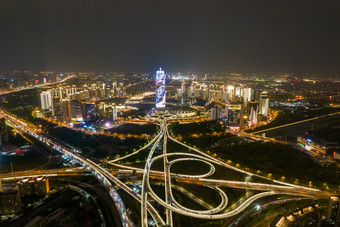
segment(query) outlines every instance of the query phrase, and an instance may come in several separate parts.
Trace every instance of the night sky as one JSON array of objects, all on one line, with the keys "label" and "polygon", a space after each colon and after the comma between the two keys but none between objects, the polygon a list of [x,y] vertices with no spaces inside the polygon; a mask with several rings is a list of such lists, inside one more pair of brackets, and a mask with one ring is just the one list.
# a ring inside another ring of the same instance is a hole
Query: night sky
[{"label": "night sky", "polygon": [[319,0],[238,0],[232,1],[204,0],[173,0],[139,1],[123,0],[1,0],[0,5],[0,72],[18,69],[37,71],[45,70],[60,71],[153,71],[161,65],[167,71],[239,72],[340,72],[340,1]]}]

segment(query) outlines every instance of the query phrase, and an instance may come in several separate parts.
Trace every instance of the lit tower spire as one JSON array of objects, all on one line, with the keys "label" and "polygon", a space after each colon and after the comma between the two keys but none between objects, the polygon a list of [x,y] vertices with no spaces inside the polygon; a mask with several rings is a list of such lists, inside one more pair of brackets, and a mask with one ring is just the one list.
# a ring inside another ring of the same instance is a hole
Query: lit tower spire
[{"label": "lit tower spire", "polygon": [[166,99],[165,92],[166,77],[164,71],[163,72],[161,67],[156,73],[155,77],[156,93],[155,97],[156,99],[156,108],[164,108],[165,106]]}]

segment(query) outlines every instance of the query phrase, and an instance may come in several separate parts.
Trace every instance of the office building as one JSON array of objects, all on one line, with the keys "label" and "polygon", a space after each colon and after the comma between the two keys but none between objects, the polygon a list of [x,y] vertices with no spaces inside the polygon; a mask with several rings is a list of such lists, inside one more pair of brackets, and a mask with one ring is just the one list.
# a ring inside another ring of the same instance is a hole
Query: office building
[{"label": "office building", "polygon": [[330,197],[328,205],[327,214],[326,221],[327,219],[328,226],[332,226],[336,227],[340,225],[340,201],[339,197],[335,197],[333,196],[331,197]]},{"label": "office building", "polygon": [[82,106],[81,102],[77,101],[72,101],[70,102],[71,116],[71,120],[77,122],[81,122],[83,121]]},{"label": "office building", "polygon": [[217,115],[218,117],[217,113],[217,109],[218,108],[214,107],[210,109],[210,114],[211,120],[217,120]]},{"label": "office building", "polygon": [[229,100],[233,100],[233,98],[235,94],[235,87],[232,85],[228,85],[227,88],[227,92],[229,95]]},{"label": "office building", "polygon": [[252,89],[250,88],[244,88],[243,91],[243,95],[241,95],[244,99],[245,104],[247,104],[249,100],[250,102],[252,99]]},{"label": "office building", "polygon": [[253,125],[257,124],[258,115],[258,111],[259,103],[256,101],[248,101],[247,110],[248,125],[249,127]]},{"label": "office building", "polygon": [[52,98],[52,115],[55,117],[59,118],[61,117],[63,112],[62,113],[63,108],[62,107],[62,103],[59,98],[59,97],[56,96]]},{"label": "office building", "polygon": [[233,103],[228,105],[228,125],[232,127],[236,127],[242,129],[243,127],[244,104],[242,103]]},{"label": "office building", "polygon": [[82,110],[83,115],[83,119],[86,121],[87,121],[91,122],[95,120],[96,114],[96,108],[95,103],[85,103],[83,106],[83,112]]},{"label": "office building", "polygon": [[40,94],[41,100],[41,104],[42,110],[44,110],[45,111],[50,109],[51,107],[51,95],[50,91],[45,91]]},{"label": "office building", "polygon": [[260,98],[260,103],[259,114],[265,116],[269,115],[268,114],[268,111],[269,99],[266,91],[265,91],[261,93]]},{"label": "office building", "polygon": [[118,119],[117,116],[117,106],[115,105],[113,105],[112,109],[112,113],[113,121],[116,121]]},{"label": "office building", "polygon": [[63,111],[62,120],[68,122],[71,120],[71,108],[70,101],[67,99],[63,99],[62,102],[62,109]]}]

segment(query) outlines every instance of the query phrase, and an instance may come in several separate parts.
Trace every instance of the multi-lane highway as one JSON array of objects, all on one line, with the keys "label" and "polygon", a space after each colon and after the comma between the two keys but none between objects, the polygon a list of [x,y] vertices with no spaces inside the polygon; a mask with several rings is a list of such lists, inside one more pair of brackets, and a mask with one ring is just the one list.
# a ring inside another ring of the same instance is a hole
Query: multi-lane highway
[{"label": "multi-lane highway", "polygon": [[84,174],[85,170],[81,168],[65,168],[61,169],[41,170],[20,171],[11,173],[1,174],[1,178],[4,180],[9,180],[26,178],[33,177],[39,177],[43,176],[50,177],[67,176],[78,175]]},{"label": "multi-lane highway", "polygon": [[[328,196],[331,194],[316,189],[300,186],[278,181],[272,181],[271,179],[242,170],[221,161],[197,149],[179,141],[170,135],[168,131],[168,122],[177,118],[169,115],[154,116],[152,120],[158,122],[160,129],[158,133],[150,142],[140,149],[127,155],[108,162],[109,163],[123,169],[131,170],[142,175],[142,190],[141,195],[137,193],[121,181],[106,169],[89,159],[84,157],[80,151],[48,135],[46,135],[33,125],[7,112],[0,110],[0,114],[6,119],[7,124],[22,132],[30,135],[65,155],[66,155],[82,164],[85,168],[93,173],[108,190],[119,212],[123,226],[134,226],[133,222],[127,213],[127,209],[113,185],[115,185],[126,192],[133,198],[141,203],[141,222],[142,226],[148,226],[148,213],[157,226],[173,226],[172,212],[196,218],[207,219],[221,219],[233,216],[241,213],[246,208],[255,201],[264,197],[276,194],[291,194],[308,197],[317,197]],[[173,192],[172,178],[214,189],[220,195],[221,201],[219,205],[205,210],[196,210],[188,208],[181,204],[174,198]],[[210,178],[215,171],[215,166],[224,167],[239,172],[248,176],[256,176],[267,180],[274,183],[262,183],[238,181],[229,181]],[[247,189],[251,189],[257,191],[264,191],[246,198],[240,205],[236,206],[231,210],[226,210],[228,203],[228,195],[219,187],[227,187]],[[207,173],[195,175],[183,174],[175,173],[171,172],[172,164],[188,161],[202,162],[211,167]],[[144,169],[116,163],[123,160],[149,148],[151,146],[146,160]],[[153,190],[150,184],[150,177],[157,176],[164,180],[165,200],[161,199]],[[176,143],[189,149],[192,152],[167,152],[167,145],[168,139]],[[165,221],[150,201],[150,197],[165,208]],[[156,171],[151,169],[154,162],[163,162],[164,167],[162,171]],[[155,155],[155,151],[159,144],[162,144],[162,154]]]},{"label": "multi-lane highway", "polygon": [[[115,160],[110,161],[109,163],[121,169],[126,169],[128,172],[143,175],[141,199],[141,220],[142,226],[147,226],[148,197],[152,198],[165,208],[166,213],[166,224],[172,227],[172,212],[192,217],[204,219],[220,219],[230,217],[240,213],[248,206],[255,201],[260,198],[276,194],[291,194],[306,197],[327,197],[331,194],[327,192],[323,192],[318,189],[310,188],[273,180],[265,177],[242,170],[227,164],[197,149],[179,141],[170,135],[167,128],[168,124],[167,122],[175,119],[175,117],[162,115],[164,116],[153,116],[153,120],[157,119],[160,126],[160,130],[156,137],[146,145],[140,149],[128,155]],[[172,177],[187,183],[198,184],[207,187],[213,188],[221,196],[221,202],[217,207],[204,210],[195,210],[188,208],[177,202],[172,193]],[[238,181],[230,181],[207,178],[215,172],[215,165],[222,166],[244,174],[250,176],[256,176],[273,183],[262,183]],[[228,187],[246,189],[251,189],[257,191],[266,191],[251,196],[246,199],[238,206],[231,210],[226,211],[225,209],[228,203],[228,197],[224,191],[218,187]],[[184,161],[200,161],[210,166],[210,170],[206,174],[194,175],[171,173],[171,166],[175,163]],[[130,166],[126,166],[117,162],[141,152],[152,145],[145,163],[144,169]],[[153,176],[158,176],[155,178],[164,180],[165,200],[161,199],[153,190],[149,179]],[[188,148],[193,153],[167,152],[167,143],[168,139]],[[152,170],[152,163],[159,161],[163,161],[163,171]],[[155,149],[162,140],[162,154],[155,156]],[[171,160],[167,159],[171,157]]]},{"label": "multi-lane highway", "polygon": [[290,126],[299,124],[316,120],[324,118],[329,117],[335,116],[340,114],[340,112],[337,112],[333,113],[327,114],[320,116],[303,120],[295,122],[282,125],[258,131],[253,132],[253,134],[258,134],[263,133],[277,129],[284,128]]},{"label": "multi-lane highway", "polygon": [[[141,197],[137,194],[130,188],[120,181],[106,170],[90,160],[82,156],[81,150],[80,151],[49,136],[41,132],[33,125],[3,110],[0,110],[0,115],[6,119],[6,123],[12,127],[24,133],[28,134],[33,137],[65,155],[66,155],[82,164],[85,168],[93,173],[98,179],[107,189],[116,205],[121,217],[122,225],[125,226],[134,226],[134,224],[127,214],[127,210],[122,200],[117,192],[114,187],[113,184],[117,185],[126,192],[137,200],[141,201]],[[151,204],[148,205],[150,209],[148,211],[158,226],[161,226],[165,224],[161,217],[159,215],[157,211],[153,208]]]}]

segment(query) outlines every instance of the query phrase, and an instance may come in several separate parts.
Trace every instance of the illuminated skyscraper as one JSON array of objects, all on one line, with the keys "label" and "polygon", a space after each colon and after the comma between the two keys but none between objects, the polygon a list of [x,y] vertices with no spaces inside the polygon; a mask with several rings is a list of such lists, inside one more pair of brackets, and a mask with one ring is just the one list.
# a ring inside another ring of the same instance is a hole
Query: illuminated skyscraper
[{"label": "illuminated skyscraper", "polygon": [[261,115],[266,116],[268,115],[268,105],[269,101],[268,96],[266,91],[265,91],[261,93],[260,98],[260,108],[259,112]]},{"label": "illuminated skyscraper", "polygon": [[230,97],[228,98],[231,100],[235,94],[235,87],[232,85],[228,85],[227,88],[227,93],[228,93]]},{"label": "illuminated skyscraper", "polygon": [[165,94],[165,87],[166,81],[165,83],[166,77],[164,71],[163,72],[161,68],[156,72],[155,80],[156,90],[156,108],[164,108],[165,106],[166,99]]},{"label": "illuminated skyscraper", "polygon": [[67,99],[63,99],[62,102],[63,113],[62,120],[68,122],[71,120],[71,108],[70,101]]},{"label": "illuminated skyscraper", "polygon": [[117,106],[115,105],[113,105],[112,110],[113,121],[116,121],[117,119]]},{"label": "illuminated skyscraper", "polygon": [[49,110],[51,107],[51,93],[49,91],[45,91],[40,94],[41,100],[42,111],[43,110]]},{"label": "illuminated skyscraper", "polygon": [[256,101],[250,101],[249,100],[247,110],[248,114],[247,112],[248,118],[248,126],[251,126],[257,124],[258,112],[259,103]]},{"label": "illuminated skyscraper", "polygon": [[245,104],[247,104],[248,101],[252,100],[252,89],[250,88],[244,88],[244,91],[243,96]]}]

